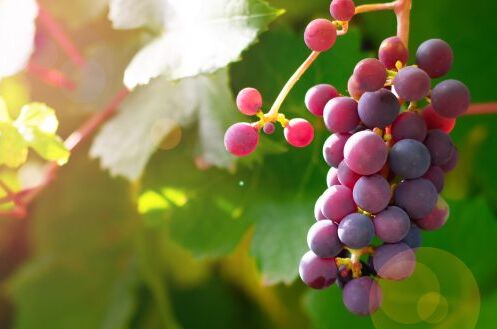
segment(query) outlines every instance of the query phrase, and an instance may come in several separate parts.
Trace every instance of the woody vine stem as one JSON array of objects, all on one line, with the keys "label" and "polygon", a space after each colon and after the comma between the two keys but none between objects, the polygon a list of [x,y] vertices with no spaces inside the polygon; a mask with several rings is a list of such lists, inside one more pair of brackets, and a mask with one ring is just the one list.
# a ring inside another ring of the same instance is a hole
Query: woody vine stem
[{"label": "woody vine stem", "polygon": [[[59,167],[56,163],[49,163],[45,169],[44,176],[40,185],[15,192],[11,190],[5,183],[0,180],[0,189],[4,191],[5,196],[0,198],[0,205],[9,203],[13,203],[13,209],[6,211],[0,211],[0,217],[23,218],[28,215],[28,205],[54,180]],[[73,153],[81,143],[85,141],[104,123],[115,114],[119,106],[130,92],[124,88],[115,95],[107,106],[100,112],[91,117],[78,129],[69,136],[65,142],[66,147]],[[63,51],[75,66],[80,69],[86,64],[84,58],[75,45],[59,24],[46,9],[40,6],[39,19],[40,27],[46,31]],[[284,126],[288,121],[279,111],[285,99],[297,82],[319,56],[321,52],[312,52],[309,56],[290,78],[284,86],[268,112],[258,114],[260,120],[254,124],[261,128],[265,123],[278,121]],[[361,5],[355,8],[355,14],[386,10],[390,10],[395,13],[397,20],[397,35],[407,47],[408,43],[412,0],[397,0],[393,2]],[[48,84],[58,88],[73,89],[76,87],[71,80],[58,71],[42,67],[31,61],[28,66],[28,72]],[[497,113],[497,103],[472,104],[466,114],[476,114]],[[346,34],[348,30],[348,22],[335,21],[334,23],[339,29],[337,35],[341,36]],[[361,253],[368,252],[367,250],[359,250],[357,257]]]}]

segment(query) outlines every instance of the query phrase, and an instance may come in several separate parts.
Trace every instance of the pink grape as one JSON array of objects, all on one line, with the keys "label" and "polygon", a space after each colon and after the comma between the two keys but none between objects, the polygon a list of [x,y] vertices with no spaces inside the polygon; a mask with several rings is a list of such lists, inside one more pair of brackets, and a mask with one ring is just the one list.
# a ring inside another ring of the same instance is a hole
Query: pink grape
[{"label": "pink grape", "polygon": [[326,105],[324,111],[324,121],[326,126],[331,132],[340,133],[345,133],[357,127],[360,121],[357,108],[357,102],[353,99],[349,97],[336,97],[329,101]]},{"label": "pink grape", "polygon": [[408,59],[408,51],[401,39],[395,36],[396,37],[390,37],[386,39],[380,44],[378,56],[380,61],[384,64],[387,69],[392,69],[396,68],[396,62],[399,61],[405,65]]},{"label": "pink grape", "polygon": [[330,187],[334,185],[340,185],[340,182],[338,178],[338,169],[334,167],[330,167],[330,168],[327,174],[327,186]]},{"label": "pink grape", "polygon": [[274,133],[275,129],[275,125],[273,123],[269,122],[268,121],[265,125],[264,123],[263,129],[264,133],[270,135]]},{"label": "pink grape", "polygon": [[249,87],[241,90],[238,94],[236,99],[236,103],[239,110],[243,114],[251,116],[256,114],[260,110],[262,106],[262,97],[259,91],[254,88]]},{"label": "pink grape", "polygon": [[381,170],[387,161],[388,153],[388,148],[380,136],[368,130],[364,130],[354,134],[347,141],[344,148],[344,160],[350,169],[359,174],[364,175],[370,175],[376,173]]},{"label": "pink grape", "polygon": [[354,69],[353,75],[358,83],[361,90],[368,91],[375,91],[383,87],[386,81],[387,75],[386,69],[383,63],[377,59],[373,58],[366,58],[357,63]]},{"label": "pink grape", "polygon": [[314,137],[314,128],[307,120],[299,118],[291,119],[288,123],[284,130],[284,134],[285,138],[290,145],[297,147],[305,147],[309,145],[312,141]]},{"label": "pink grape", "polygon": [[456,118],[447,118],[442,116],[435,111],[431,105],[429,105],[423,109],[422,114],[423,117],[429,130],[435,129],[439,129],[447,133],[451,132],[455,126],[456,122]]},{"label": "pink grape", "polygon": [[344,21],[349,21],[354,16],[355,12],[355,5],[353,1],[351,0],[333,0],[330,5],[330,12],[332,16],[333,17],[337,20]]},{"label": "pink grape", "polygon": [[339,182],[343,185],[348,187],[352,189],[356,183],[362,176],[354,172],[349,168],[345,162],[346,161],[342,161],[339,165],[337,171],[337,175]]},{"label": "pink grape", "polygon": [[337,167],[343,159],[343,152],[344,146],[346,142],[351,135],[347,133],[337,133],[333,134],[327,138],[323,146],[323,157],[326,162],[329,166]]},{"label": "pink grape", "polygon": [[343,290],[343,300],[344,304],[349,311],[357,315],[366,316],[377,311],[381,304],[383,299],[382,291],[380,285],[370,277],[364,276],[352,280],[346,284]]},{"label": "pink grape", "polygon": [[313,51],[321,52],[329,50],[334,44],[336,40],[337,36],[337,31],[335,25],[331,21],[324,19],[315,19],[308,24],[305,30],[304,35],[304,40],[307,46]]},{"label": "pink grape", "polygon": [[258,143],[259,139],[259,135],[257,129],[248,123],[236,123],[229,127],[225,134],[224,139],[224,143],[227,150],[234,155],[239,157],[248,155],[254,151]]},{"label": "pink grape", "polygon": [[299,269],[299,273],[302,280],[306,285],[312,288],[317,289],[322,289],[328,287],[334,283],[336,279],[336,275],[337,269],[334,258],[321,258],[316,255],[311,251],[308,251],[302,258],[300,262]]},{"label": "pink grape", "polygon": [[308,110],[313,114],[317,116],[323,116],[324,108],[328,101],[338,96],[339,94],[335,87],[328,84],[320,84],[313,87],[308,90],[305,96],[305,104]]},{"label": "pink grape", "polygon": [[346,216],[351,213],[356,211],[356,206],[353,200],[352,191],[347,187],[339,185],[335,185],[330,187],[324,192],[321,205],[322,206],[321,210],[323,214],[326,218],[330,219],[338,223]]},{"label": "pink grape", "polygon": [[356,76],[352,75],[348,80],[347,89],[351,97],[357,100],[358,99],[365,93],[365,90],[361,88]]},{"label": "pink grape", "polygon": [[377,248],[373,256],[373,265],[375,270],[381,278],[392,280],[402,280],[407,278],[413,274],[416,266],[416,257],[413,250],[407,245],[403,243],[398,243],[394,244],[386,244]]}]

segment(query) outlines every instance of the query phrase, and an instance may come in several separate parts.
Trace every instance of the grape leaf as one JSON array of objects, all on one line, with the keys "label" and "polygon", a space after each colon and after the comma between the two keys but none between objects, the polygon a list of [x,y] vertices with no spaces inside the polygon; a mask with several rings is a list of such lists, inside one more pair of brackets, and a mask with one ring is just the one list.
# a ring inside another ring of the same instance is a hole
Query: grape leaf
[{"label": "grape leaf", "polygon": [[[203,73],[211,73],[233,61],[238,60],[241,52],[254,41],[259,31],[263,29],[282,12],[274,9],[261,0],[215,0],[207,2],[202,0],[182,1],[178,0],[158,1],[127,0],[127,1],[111,1],[110,17],[116,27],[125,28],[142,26],[147,23],[163,22],[162,33],[137,53],[125,71],[124,80],[125,85],[131,89],[138,85],[147,84],[151,79],[163,75],[170,80],[194,76]],[[134,15],[130,16],[130,9],[134,10]],[[162,15],[159,20],[158,14]]]},{"label": "grape leaf", "polygon": [[33,51],[35,31],[35,22],[38,12],[38,7],[35,0],[2,0],[0,3],[0,79],[13,75],[22,70],[26,65]]},{"label": "grape leaf", "polygon": [[0,122],[0,165],[5,165],[12,168],[16,168],[22,164],[27,160],[28,152],[28,147],[26,142],[23,137],[14,126],[10,123]]},{"label": "grape leaf", "polygon": [[57,131],[58,125],[58,121],[55,114],[55,111],[42,103],[30,103],[22,108],[20,113],[16,121],[16,125],[23,127],[20,129],[28,129],[37,128],[40,132],[48,134],[53,134]]},{"label": "grape leaf", "polygon": [[[105,125],[95,139],[90,153],[94,157],[100,158],[101,165],[115,175],[120,175],[132,180],[139,178],[143,171],[150,157],[156,150],[165,136],[178,125],[187,126],[199,120],[201,143],[200,153],[214,164],[221,167],[227,167],[232,161],[232,157],[225,152],[223,142],[224,130],[227,122],[234,121],[236,113],[233,98],[228,87],[227,70],[221,70],[213,74],[184,79],[178,82],[171,82],[162,77],[145,86],[139,88],[130,95],[123,104],[118,114]],[[226,120],[213,122],[213,118]],[[211,113],[204,117],[207,112]]]}]

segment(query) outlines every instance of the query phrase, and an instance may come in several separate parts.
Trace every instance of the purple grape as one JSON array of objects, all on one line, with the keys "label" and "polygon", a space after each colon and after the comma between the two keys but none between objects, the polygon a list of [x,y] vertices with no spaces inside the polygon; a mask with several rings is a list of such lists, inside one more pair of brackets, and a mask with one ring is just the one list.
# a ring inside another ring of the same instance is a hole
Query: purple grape
[{"label": "purple grape", "polygon": [[467,87],[462,82],[451,79],[443,81],[436,85],[432,91],[431,98],[433,109],[440,115],[447,118],[455,118],[467,111],[470,103],[470,93]]},{"label": "purple grape", "polygon": [[307,242],[310,249],[318,256],[322,258],[328,258],[337,256],[341,251],[343,247],[338,237],[337,229],[338,229],[337,225],[330,220],[320,220],[312,225],[308,233],[307,238]]},{"label": "purple grape", "polygon": [[359,117],[357,111],[357,103],[354,99],[347,97],[337,97],[332,99],[326,104],[323,115],[325,124],[328,129],[332,132],[339,133],[345,133],[355,128],[359,123]]},{"label": "purple grape", "polygon": [[411,223],[411,226],[409,231],[407,235],[401,242],[407,244],[410,248],[415,249],[421,246],[422,240],[421,234],[421,230],[414,224]]},{"label": "purple grape", "polygon": [[386,162],[388,155],[388,148],[381,137],[369,130],[365,130],[356,133],[349,138],[346,143],[344,149],[344,160],[349,168],[355,172],[362,175],[370,175],[376,173],[382,169]]},{"label": "purple grape", "polygon": [[443,189],[445,180],[443,171],[440,167],[436,166],[431,166],[428,170],[422,177],[426,179],[430,180],[435,187],[438,193],[440,193]]},{"label": "purple grape", "polygon": [[428,95],[430,90],[431,84],[431,80],[427,73],[422,70],[418,68],[413,66],[409,66],[401,69],[394,78],[393,83],[395,90],[400,98],[407,101],[418,101],[422,99]]},{"label": "purple grape", "polygon": [[401,243],[394,244],[386,244],[377,248],[373,256],[373,266],[379,277],[390,280],[404,280],[413,274],[416,266],[416,257],[412,249],[407,244]]},{"label": "purple grape", "polygon": [[399,37],[394,36],[386,39],[380,44],[378,56],[380,61],[384,64],[387,69],[396,69],[396,62],[399,61],[405,65],[408,59],[408,51],[406,47]]},{"label": "purple grape", "polygon": [[227,150],[229,152],[236,156],[246,156],[254,151],[258,143],[259,139],[259,135],[257,129],[248,123],[236,123],[229,127],[225,134],[224,139],[224,143]]},{"label": "purple grape", "polygon": [[324,192],[321,206],[323,206],[321,210],[325,217],[334,221],[338,223],[347,215],[351,213],[356,211],[356,206],[353,200],[352,191],[347,187],[339,185],[335,185],[330,187]]},{"label": "purple grape", "polygon": [[358,213],[352,213],[343,218],[343,219],[339,224],[338,231],[338,235],[341,242],[348,247],[354,249],[359,249],[368,246],[371,242],[374,236],[374,227],[372,222],[370,218],[362,214]]},{"label": "purple grape", "polygon": [[339,165],[337,171],[337,177],[340,183],[343,185],[352,189],[356,183],[361,177],[362,176],[358,174],[351,170],[343,160]]},{"label": "purple grape", "polygon": [[333,167],[337,167],[343,159],[343,150],[346,142],[351,135],[347,133],[335,133],[328,137],[325,142],[323,146],[323,157],[327,164]]},{"label": "purple grape", "polygon": [[331,16],[335,18],[337,20],[344,21],[348,21],[354,16],[355,12],[355,5],[353,1],[351,0],[332,0],[331,4],[330,5],[330,10]]},{"label": "purple grape", "polygon": [[284,129],[284,136],[289,144],[295,147],[305,147],[309,145],[312,141],[314,137],[314,128],[307,120],[299,118],[294,118],[289,121],[287,125]]},{"label": "purple grape", "polygon": [[382,240],[387,243],[395,243],[400,241],[407,236],[411,226],[410,218],[406,212],[400,208],[395,206],[391,206],[375,216],[374,222],[375,232],[378,237]]},{"label": "purple grape", "polygon": [[394,195],[396,205],[404,209],[410,217],[414,219],[426,217],[434,208],[436,204],[438,196],[436,189],[430,181],[422,178],[407,180],[402,181],[396,188]]},{"label": "purple grape", "polygon": [[270,135],[274,133],[275,129],[275,125],[273,123],[269,122],[268,122],[264,124],[263,129],[264,133]]},{"label": "purple grape", "polygon": [[334,283],[336,279],[337,269],[334,258],[320,258],[311,251],[308,251],[302,258],[300,262],[299,269],[299,273],[302,280],[306,285],[312,288],[317,289],[323,289],[328,287]]},{"label": "purple grape", "polygon": [[440,39],[431,39],[422,43],[418,48],[416,52],[416,64],[432,78],[438,78],[448,73],[452,67],[453,59],[453,53],[451,48],[448,43]]},{"label": "purple grape", "polygon": [[364,93],[360,99],[358,105],[358,112],[360,120],[369,128],[384,128],[392,123],[397,116],[400,110],[400,103],[393,93],[386,89],[382,88],[376,91]]},{"label": "purple grape", "polygon": [[447,162],[441,166],[441,169],[445,172],[449,172],[453,170],[456,166],[458,162],[459,154],[458,150],[455,147],[451,157],[450,158]]},{"label": "purple grape", "polygon": [[338,178],[338,169],[334,167],[330,167],[327,174],[327,186],[330,187],[334,185],[340,185],[340,182]]},{"label": "purple grape", "polygon": [[382,302],[382,291],[378,283],[369,277],[365,276],[352,280],[346,284],[343,290],[343,300],[344,304],[349,311],[357,315],[366,316],[375,312],[380,306]]},{"label": "purple grape", "polygon": [[391,198],[391,190],[390,185],[384,177],[376,174],[371,176],[363,176],[357,181],[353,189],[353,198],[358,207],[370,213],[376,214],[387,207]]},{"label": "purple grape", "polygon": [[262,106],[262,97],[259,91],[254,88],[249,87],[241,90],[238,94],[236,99],[236,103],[238,108],[241,113],[251,116],[256,114],[260,110]]},{"label": "purple grape", "polygon": [[430,153],[427,147],[419,141],[412,139],[403,139],[394,144],[389,153],[389,162],[390,168],[396,175],[410,179],[420,177],[426,173],[430,166]]},{"label": "purple grape", "polygon": [[335,87],[328,84],[318,84],[308,90],[305,96],[305,104],[308,110],[313,114],[317,116],[323,116],[324,108],[328,101],[338,96],[339,94]]},{"label": "purple grape", "polygon": [[329,50],[334,44],[336,40],[337,36],[337,31],[335,25],[331,21],[324,19],[315,19],[308,24],[305,30],[304,35],[304,40],[307,46],[313,51],[321,52]]},{"label": "purple grape", "polygon": [[403,112],[396,118],[392,124],[392,137],[394,142],[404,139],[413,139],[418,141],[423,142],[426,136],[427,132],[427,126],[422,116],[415,112]]},{"label": "purple grape", "polygon": [[451,158],[455,148],[449,135],[440,130],[436,129],[429,131],[426,138],[424,142],[430,153],[431,157],[431,163],[436,166],[440,166],[446,164]]},{"label": "purple grape", "polygon": [[322,212],[321,209],[322,208],[323,196],[321,195],[317,200],[315,204],[314,211],[314,215],[316,220],[318,221],[322,220],[327,219]]},{"label": "purple grape", "polygon": [[447,203],[443,198],[439,196],[437,202],[436,206],[430,214],[423,218],[414,220],[421,229],[429,231],[437,230],[444,226],[449,216],[449,207]]},{"label": "purple grape", "polygon": [[387,75],[386,69],[383,63],[377,59],[373,58],[366,58],[357,63],[354,69],[353,75],[359,86],[361,90],[368,91],[375,91],[383,87],[386,81]]}]

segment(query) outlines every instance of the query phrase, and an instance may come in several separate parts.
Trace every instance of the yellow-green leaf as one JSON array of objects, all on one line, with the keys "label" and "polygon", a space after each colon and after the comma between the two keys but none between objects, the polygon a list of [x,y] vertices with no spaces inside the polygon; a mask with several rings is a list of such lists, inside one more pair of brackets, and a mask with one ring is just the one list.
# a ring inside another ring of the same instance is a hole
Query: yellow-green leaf
[{"label": "yellow-green leaf", "polygon": [[29,141],[29,146],[33,148],[40,156],[46,160],[52,161],[56,161],[59,165],[63,165],[68,161],[70,153],[59,136],[45,133],[36,128],[32,130],[32,140]]},{"label": "yellow-green leaf", "polygon": [[23,137],[11,123],[4,122],[0,122],[0,165],[5,165],[8,167],[14,168],[19,166],[24,163],[27,159],[28,151],[27,145]]},{"label": "yellow-green leaf", "polygon": [[55,112],[53,109],[42,103],[31,103],[24,106],[23,107],[19,116],[16,121],[16,126],[24,126],[28,128],[36,128],[40,131],[47,134],[53,134],[57,131],[58,125],[58,121],[56,117]]}]

